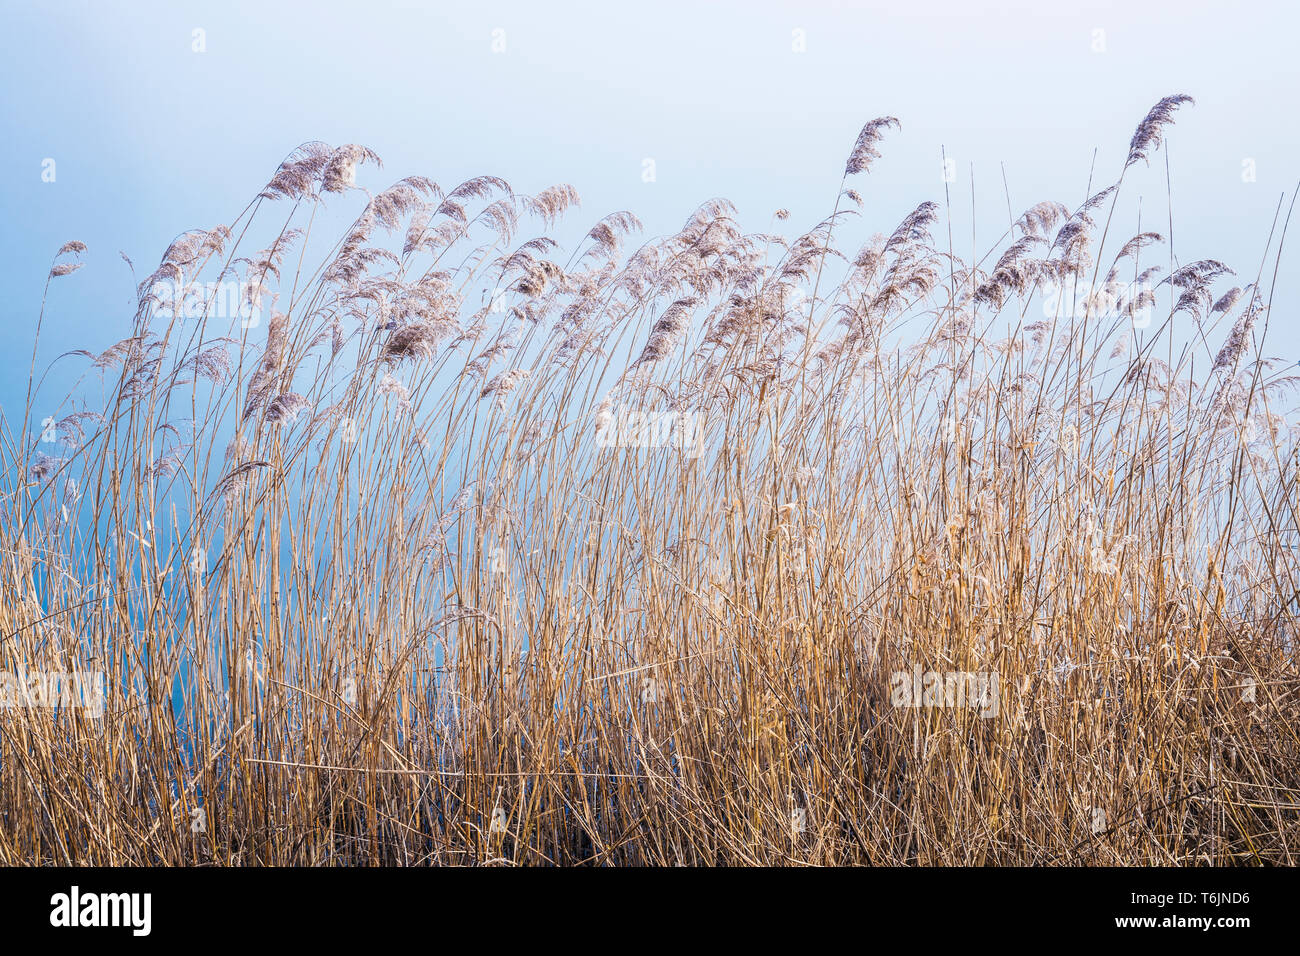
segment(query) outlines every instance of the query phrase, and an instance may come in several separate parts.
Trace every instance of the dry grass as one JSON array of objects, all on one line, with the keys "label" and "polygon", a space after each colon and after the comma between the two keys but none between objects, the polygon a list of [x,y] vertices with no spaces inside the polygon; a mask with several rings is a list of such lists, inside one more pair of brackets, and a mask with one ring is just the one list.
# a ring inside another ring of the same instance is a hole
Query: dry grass
[{"label": "dry grass", "polygon": [[[1293,381],[1260,355],[1287,216],[1279,213],[1266,262],[1233,302],[1219,262],[1186,264],[1134,294],[1155,237],[1105,246],[1124,180],[1075,211],[1046,202],[1030,210],[974,265],[935,248],[942,208],[927,202],[887,237],[841,251],[863,197],[846,188],[894,134],[888,117],[867,126],[854,149],[832,217],[793,241],[741,232],[726,202],[703,205],[678,234],[631,249],[632,215],[606,217],[567,259],[548,238],[519,242],[531,220],[549,229],[577,198],[567,186],[527,198],[489,177],[447,191],[416,177],[370,197],[359,219],[328,252],[309,254],[320,203],[353,202],[355,167],[378,159],[361,147],[302,146],[231,227],[183,235],[143,283],[131,335],[107,352],[65,354],[88,373],[62,404],[34,379],[23,421],[2,423],[0,661],[4,672],[105,672],[104,712],[17,706],[0,711],[0,862],[10,864],[805,864],[1296,863],[1300,848],[1300,748],[1296,738],[1297,444],[1280,405]],[[893,706],[891,674],[915,669],[997,674],[998,708]],[[184,318],[156,293],[160,282],[248,281],[277,296],[275,310],[247,330],[213,299]],[[630,409],[699,415],[704,447],[608,447]],[[1125,170],[1154,151],[1180,100],[1171,97],[1139,126]],[[1118,292],[1041,317],[1040,292],[1049,282]],[[50,273],[56,291],[84,248],[70,243]],[[59,443],[41,442],[51,414]]]}]

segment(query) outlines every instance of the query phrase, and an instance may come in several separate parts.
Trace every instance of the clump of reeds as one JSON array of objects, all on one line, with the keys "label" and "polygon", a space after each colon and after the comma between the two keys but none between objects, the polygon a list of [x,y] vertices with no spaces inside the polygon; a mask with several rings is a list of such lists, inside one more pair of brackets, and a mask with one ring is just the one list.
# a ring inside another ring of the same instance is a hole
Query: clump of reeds
[{"label": "clump of reeds", "polygon": [[[8,864],[802,864],[1297,863],[1300,756],[1296,735],[1297,444],[1284,401],[1296,377],[1261,352],[1286,222],[1274,224],[1272,263],[1241,279],[1212,259],[1157,273],[1154,232],[1105,242],[1125,176],[1074,210],[1052,201],[1032,206],[979,262],[963,262],[932,238],[943,208],[926,201],[889,233],[846,247],[863,195],[847,182],[870,165],[898,121],[868,123],[850,154],[832,216],[794,239],[743,232],[727,202],[702,205],[677,234],[633,245],[640,223],[627,212],[601,218],[567,255],[546,231],[578,202],[567,185],[526,197],[492,176],[447,189],[418,176],[371,195],[355,185],[370,150],[310,143],[294,151],[235,223],[182,235],[144,280],[117,345],[58,357],[86,374],[66,398],[42,388],[36,361],[22,421],[4,419],[0,525],[0,673],[104,674],[102,709],[73,704],[0,708],[0,862]],[[899,687],[921,673],[995,676],[996,700],[900,705]],[[1123,172],[1156,150],[1183,96],[1160,102],[1134,134]],[[328,250],[312,234],[318,205],[358,201],[360,215]],[[46,291],[54,296],[86,249],[70,242],[57,255]],[[1046,286],[1069,290],[1051,316],[1038,306]]]}]

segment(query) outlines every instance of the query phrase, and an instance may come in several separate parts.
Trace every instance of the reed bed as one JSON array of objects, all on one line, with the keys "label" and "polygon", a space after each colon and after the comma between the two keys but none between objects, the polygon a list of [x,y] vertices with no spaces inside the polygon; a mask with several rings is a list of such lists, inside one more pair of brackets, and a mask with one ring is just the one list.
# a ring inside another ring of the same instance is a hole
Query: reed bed
[{"label": "reed bed", "polygon": [[[299,146],[232,225],[182,234],[145,279],[116,346],[51,355],[39,329],[86,250],[75,241],[60,249],[47,281],[25,409],[0,430],[0,671],[14,676],[0,719],[0,862],[13,865],[379,865],[1294,864],[1300,856],[1300,758],[1295,645],[1300,472],[1287,399],[1297,377],[1263,351],[1290,209],[1280,207],[1264,258],[1240,275],[1214,259],[1170,266],[1155,232],[1116,237],[1126,174],[1154,154],[1186,97],[1167,97],[1138,126],[1119,177],[1077,209],[1043,201],[1014,220],[978,262],[954,255],[935,201],[860,245],[879,182],[867,173],[899,125],[888,116],[867,125],[852,148],[830,216],[802,236],[743,232],[727,201],[704,203],[676,234],[643,242],[632,213],[607,215],[567,249],[554,236],[578,202],[568,185],[525,196],[493,176],[446,189],[417,176],[373,194],[355,185],[379,160],[365,147]],[[994,674],[995,699],[900,706],[898,674]],[[34,697],[30,674],[103,675],[102,703]],[[361,208],[339,237],[319,235],[323,210]],[[49,368],[81,375],[65,396],[45,385]],[[1047,287],[1069,289],[1049,316],[1040,305]]]}]

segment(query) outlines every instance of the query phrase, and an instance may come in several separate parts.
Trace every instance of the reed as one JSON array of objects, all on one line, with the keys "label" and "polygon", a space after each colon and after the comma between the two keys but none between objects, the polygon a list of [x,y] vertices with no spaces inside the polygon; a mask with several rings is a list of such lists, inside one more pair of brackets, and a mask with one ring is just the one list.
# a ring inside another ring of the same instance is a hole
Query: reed
[{"label": "reed", "polygon": [[[67,396],[54,395],[35,359],[23,420],[0,427],[0,661],[10,705],[0,709],[0,863],[141,865],[1296,864],[1300,833],[1296,655],[1298,458],[1286,397],[1298,378],[1262,352],[1290,209],[1279,209],[1265,260],[1235,286],[1231,268],[1208,259],[1159,273],[1151,231],[1106,246],[1127,169],[1154,154],[1185,97],[1168,97],[1140,124],[1117,182],[1074,209],[1046,201],[1027,210],[977,262],[935,248],[942,207],[927,201],[890,232],[851,247],[871,165],[899,124],[888,116],[868,124],[854,146],[830,217],[796,238],[742,231],[728,202],[703,204],[676,234],[637,244],[637,217],[615,212],[562,251],[555,230],[579,201],[568,185],[526,197],[492,176],[447,189],[414,176],[373,195],[356,185],[358,167],[379,164],[368,148],[305,143],[231,225],[184,233],[138,285],[138,308],[111,349],[67,352],[51,364],[85,370]],[[30,675],[104,675],[102,707],[76,694],[55,708]],[[52,304],[86,249],[73,242],[59,250],[45,288]],[[318,235],[326,205],[362,209],[340,237]],[[1041,314],[1044,289],[1065,289],[1052,315]]]}]

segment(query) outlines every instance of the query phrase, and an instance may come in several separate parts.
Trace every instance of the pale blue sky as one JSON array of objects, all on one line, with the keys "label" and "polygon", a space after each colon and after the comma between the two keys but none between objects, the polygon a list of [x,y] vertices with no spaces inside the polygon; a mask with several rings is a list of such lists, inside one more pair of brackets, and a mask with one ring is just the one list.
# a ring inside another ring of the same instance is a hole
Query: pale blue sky
[{"label": "pale blue sky", "polygon": [[[55,284],[40,365],[67,348],[100,348],[130,332],[132,292],[119,249],[145,274],[177,232],[231,221],[293,146],[308,139],[369,144],[386,160],[383,171],[362,170],[361,184],[374,188],[416,172],[449,186],[477,173],[501,174],[522,192],[570,181],[584,198],[575,221],[584,226],[612,209],[632,209],[654,234],[677,227],[700,201],[721,194],[736,202],[747,230],[767,230],[778,206],[792,211],[788,231],[807,229],[830,211],[848,150],[864,120],[887,113],[902,119],[869,176],[854,183],[868,200],[860,237],[890,229],[925,198],[943,201],[940,145],[957,161],[953,218],[958,252],[970,250],[972,167],[977,241],[983,252],[1008,222],[1000,163],[1005,163],[1014,213],[1044,198],[1077,206],[1097,147],[1097,185],[1117,177],[1133,128],[1161,95],[1190,92],[1198,105],[1180,112],[1168,140],[1173,171],[1175,252],[1180,260],[1219,257],[1253,279],[1279,196],[1300,180],[1300,134],[1292,117],[1298,86],[1294,43],[1300,16],[1286,3],[997,3],[705,2],[352,2],[4,2],[0,40],[0,248],[3,403],[21,400],[42,284],[54,249],[72,237],[90,245],[84,270]],[[1154,165],[1134,169],[1124,189],[1130,201],[1142,194],[1144,226],[1168,231],[1163,153]],[[1272,353],[1300,358],[1300,331],[1275,309]],[[55,183],[41,181],[46,157],[58,163]],[[193,29],[205,30],[206,53],[192,52]],[[642,182],[642,162],[656,161],[657,182]],[[1242,182],[1242,160],[1255,160],[1256,182]],[[494,29],[504,30],[505,53],[492,52]],[[804,30],[806,53],[793,50],[794,30]]]}]

